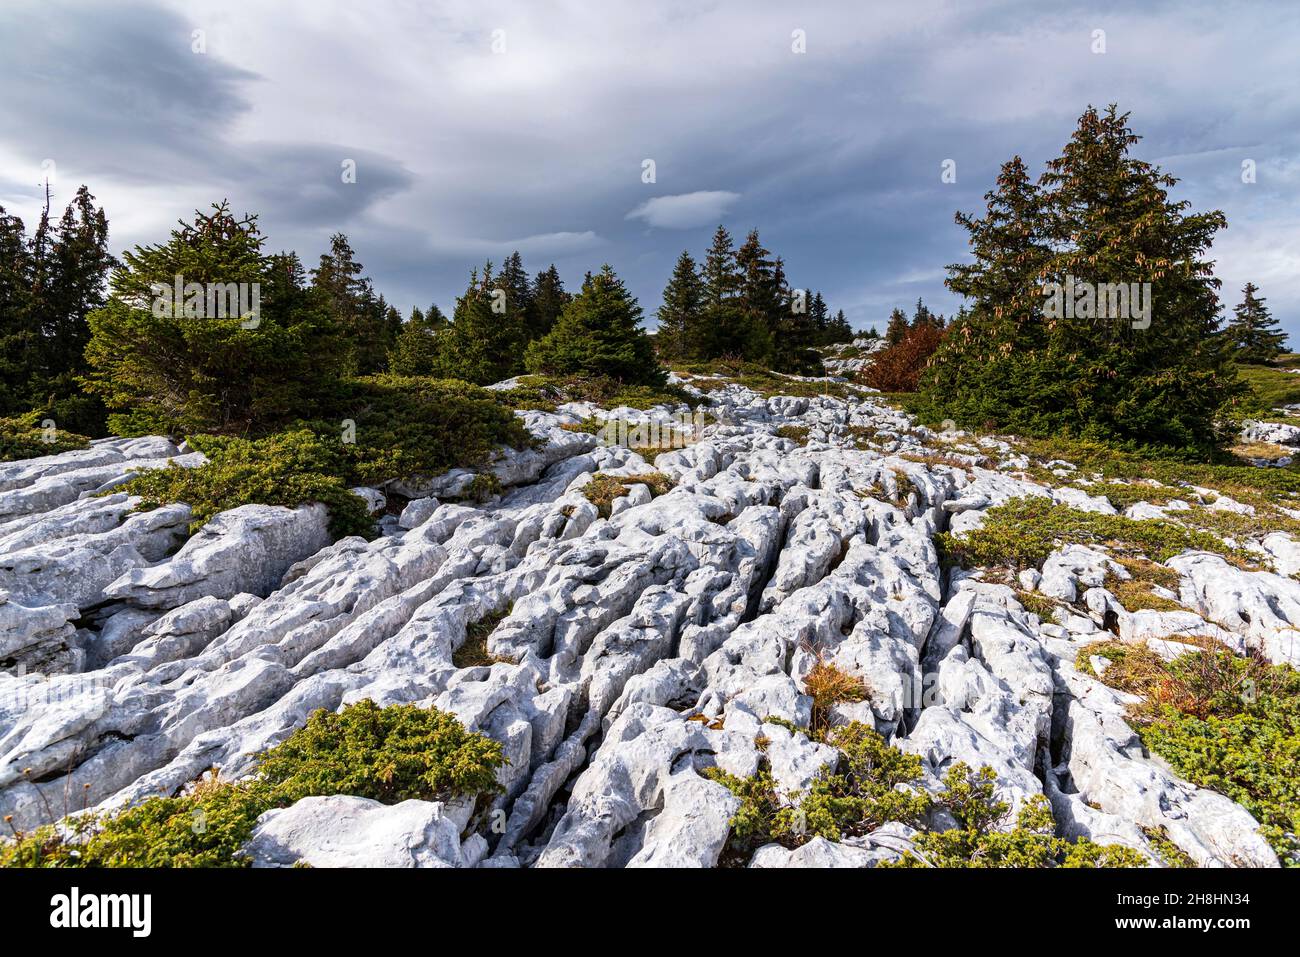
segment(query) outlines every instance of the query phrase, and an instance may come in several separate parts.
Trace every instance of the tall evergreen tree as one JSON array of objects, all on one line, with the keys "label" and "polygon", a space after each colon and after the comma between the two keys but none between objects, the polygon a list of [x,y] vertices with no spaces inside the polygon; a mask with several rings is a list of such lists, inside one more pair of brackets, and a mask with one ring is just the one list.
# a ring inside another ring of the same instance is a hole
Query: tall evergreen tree
[{"label": "tall evergreen tree", "polygon": [[[168,241],[124,252],[122,267],[113,273],[108,303],[88,315],[87,385],[113,412],[108,425],[118,434],[213,432],[234,435],[257,433],[317,412],[322,398],[333,392],[344,369],[346,350],[329,301],[322,290],[303,291],[296,257],[266,255],[256,216],[235,217],[225,201],[173,230]],[[257,283],[261,290],[258,322],[250,327],[241,315],[222,316],[194,315],[181,303],[160,303],[157,288],[171,289],[178,274],[189,284]]]},{"label": "tall evergreen tree", "polygon": [[601,375],[627,383],[663,385],[667,375],[655,358],[653,346],[645,330],[640,327],[641,307],[607,263],[595,276],[588,274],[580,293],[567,305],[550,333],[529,346],[525,360],[531,372],[556,375]]},{"label": "tall evergreen tree", "polygon": [[[1060,157],[1051,161],[1036,187],[1030,183],[1019,157],[1004,165],[984,218],[957,216],[969,233],[975,262],[950,266],[948,288],[974,300],[969,314],[945,336],[922,381],[933,414],[978,425],[990,422],[1019,432],[1081,435],[1204,453],[1218,442],[1214,419],[1221,405],[1241,393],[1218,337],[1217,281],[1204,254],[1224,220],[1222,212],[1187,214],[1188,202],[1170,202],[1167,191],[1177,180],[1128,154],[1138,139],[1114,105],[1103,113],[1089,107]],[[1117,283],[1137,290],[1129,315],[1113,315],[1113,305],[1122,304]],[[1071,308],[1057,310],[1045,295],[1068,288]],[[1096,306],[1104,294],[1108,308]]]},{"label": "tall evergreen tree", "polygon": [[415,307],[399,333],[389,357],[389,370],[395,374],[405,376],[429,376],[439,374],[438,349],[440,335],[446,330],[447,322],[436,305],[431,305],[427,313]]},{"label": "tall evergreen tree", "polygon": [[312,284],[324,296],[336,324],[350,341],[349,354],[356,372],[363,375],[376,372],[383,368],[389,344],[384,326],[386,309],[379,308],[371,281],[364,276],[364,267],[358,262],[346,235],[337,232],[331,238],[329,251],[321,255],[318,266],[311,271]]},{"label": "tall evergreen tree", "polygon": [[439,338],[437,367],[439,376],[457,378],[481,385],[491,384],[511,377],[523,370],[523,351],[526,340],[521,313],[508,307],[509,292],[501,289],[493,272],[493,265],[487,262],[481,275],[475,269],[465,294],[458,299],[449,330]]},{"label": "tall evergreen tree", "polygon": [[525,314],[527,336],[530,341],[545,336],[552,328],[556,320],[571,297],[565,290],[560,275],[553,263],[549,268],[537,274],[532,287],[532,296]]},{"label": "tall evergreen tree", "polygon": [[49,191],[34,235],[28,240],[21,220],[0,210],[0,374],[0,416],[34,409],[55,420],[57,427],[98,436],[104,432],[104,410],[97,400],[85,395],[76,378],[84,371],[84,350],[89,337],[86,314],[104,304],[106,276],[115,262],[107,248],[108,222],[102,209],[95,207],[93,195],[82,185],[57,222],[50,218]]},{"label": "tall evergreen tree", "polygon": [[1281,329],[1265,305],[1266,299],[1257,296],[1258,287],[1248,281],[1243,290],[1243,301],[1234,308],[1234,315],[1225,331],[1231,343],[1236,361],[1244,363],[1262,364],[1270,362],[1284,353],[1287,336]]},{"label": "tall evergreen tree", "polygon": [[704,291],[695,261],[688,251],[683,251],[677,261],[672,275],[663,293],[662,303],[657,313],[658,329],[655,338],[656,348],[660,356],[672,360],[695,359],[704,354],[706,337],[701,326],[701,319]]},{"label": "tall evergreen tree", "polygon": [[834,317],[828,321],[825,337],[826,343],[839,343],[852,341],[854,337],[853,330],[842,309],[837,311]]},{"label": "tall evergreen tree", "polygon": [[819,290],[812,297],[809,303],[809,314],[815,337],[819,344],[827,341],[827,335],[829,327],[829,309]]},{"label": "tall evergreen tree", "polygon": [[523,331],[525,338],[532,338],[528,318],[534,293],[531,280],[523,266],[521,255],[516,250],[505,258],[500,271],[497,275],[494,287],[506,293],[503,303],[505,308],[506,322],[513,327],[518,327]]},{"label": "tall evergreen tree", "polygon": [[909,326],[909,321],[903,310],[896,308],[891,311],[885,335],[886,342],[891,346],[899,344],[906,336]]}]

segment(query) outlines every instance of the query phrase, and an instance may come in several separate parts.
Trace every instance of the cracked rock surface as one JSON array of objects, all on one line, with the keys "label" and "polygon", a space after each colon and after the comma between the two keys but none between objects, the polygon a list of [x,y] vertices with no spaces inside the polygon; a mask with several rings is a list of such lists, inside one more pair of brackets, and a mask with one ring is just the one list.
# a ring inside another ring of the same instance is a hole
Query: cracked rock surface
[{"label": "cracked rock surface", "polygon": [[[137,500],[120,493],[96,496],[145,466],[203,461],[158,438],[96,442],[90,449],[0,466],[0,812],[22,829],[45,822],[71,792],[104,809],[179,790],[215,765],[227,779],[250,773],[254,754],[286,738],[313,711],[365,699],[437,707],[502,743],[508,760],[492,810],[501,827],[475,831],[467,809],[410,801],[390,807],[356,797],[308,798],[262,817],[248,853],[261,866],[717,866],[740,800],[701,772],[714,767],[743,778],[768,765],[782,792],[802,793],[838,752],[788,728],[810,724],[812,702],[804,679],[822,661],[865,681],[866,700],[838,704],[833,719],[866,721],[898,748],[920,756],[929,790],[955,761],[995,769],[1000,797],[1014,807],[1045,794],[1063,835],[1126,845],[1157,860],[1148,836],[1158,829],[1200,866],[1278,865],[1252,816],[1228,798],[1186,783],[1145,753],[1125,714],[1128,697],[1074,667],[1079,647],[1105,636],[1163,648],[1189,633],[1295,665],[1300,587],[1281,566],[1298,553],[1287,535],[1271,535],[1276,571],[1247,572],[1200,552],[1171,559],[1185,612],[1126,612],[1106,589],[1113,563],[1099,551],[1066,542],[1020,584],[1072,606],[1052,622],[1025,609],[1011,585],[940,565],[934,534],[978,528],[987,509],[1019,496],[1046,496],[1080,510],[1114,513],[1105,498],[1029,481],[1007,442],[928,430],[869,394],[765,397],[733,382],[711,385],[711,423],[692,445],[646,458],[567,429],[592,408],[522,414],[539,446],[489,463],[503,491],[482,506],[452,501],[474,474],[461,472],[384,492],[410,499],[373,539],[328,540],[324,507],[243,506],[220,514],[191,537],[184,503],[136,513]],[[896,821],[861,839],[758,848],[749,865],[863,867],[898,858],[915,832]],[[664,495],[632,482],[604,516],[582,491],[596,472],[623,477],[660,472],[674,484]],[[475,622],[501,616],[486,642],[493,664],[458,667],[452,659]],[[776,434],[783,425],[808,430],[802,443]]]}]

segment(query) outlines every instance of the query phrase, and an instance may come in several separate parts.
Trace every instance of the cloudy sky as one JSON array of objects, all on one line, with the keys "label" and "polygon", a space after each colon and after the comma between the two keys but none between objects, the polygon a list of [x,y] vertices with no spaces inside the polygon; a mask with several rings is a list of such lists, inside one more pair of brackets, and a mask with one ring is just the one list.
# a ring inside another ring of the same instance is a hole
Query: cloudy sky
[{"label": "cloudy sky", "polygon": [[[1063,145],[1084,106],[1118,101],[1144,139],[1136,151],[1182,179],[1177,196],[1229,217],[1212,253],[1230,306],[1244,281],[1254,280],[1289,331],[1300,338],[1300,103],[1295,52],[1300,6],[1292,2],[1049,3],[1033,2],[578,2],[233,0],[2,0],[0,21],[0,205],[32,221],[46,170],[52,170],[59,207],[83,181],[108,210],[114,251],[163,238],[176,219],[225,196],[241,211],[257,211],[273,248],[295,248],[311,266],[336,230],[346,232],[378,289],[398,305],[452,304],[472,266],[519,248],[531,272],[555,262],[570,286],[603,261],[615,265],[652,315],[673,262],[684,247],[699,255],[719,221],[739,237],[757,226],[768,248],[784,256],[792,283],[819,289],[860,328],[921,296],[946,313],[958,304],[943,288],[944,265],[964,257],[965,235],[952,221],[954,210],[977,210],[1001,162],[1019,152],[1036,170]],[[1256,182],[1242,183],[1244,160],[1255,161]],[[956,183],[940,179],[945,160],[955,162]],[[342,182],[346,160],[356,162],[356,183]],[[1104,30],[1105,53],[1094,53],[1096,30]],[[645,160],[654,160],[654,183],[644,183]],[[801,30],[807,52],[793,52]]]}]

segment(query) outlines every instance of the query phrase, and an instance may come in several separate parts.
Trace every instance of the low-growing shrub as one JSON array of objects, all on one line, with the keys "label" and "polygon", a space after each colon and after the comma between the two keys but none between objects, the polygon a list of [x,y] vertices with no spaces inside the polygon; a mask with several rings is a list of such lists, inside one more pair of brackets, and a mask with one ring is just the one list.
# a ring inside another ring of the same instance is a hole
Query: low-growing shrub
[{"label": "low-growing shrub", "polygon": [[1261,831],[1287,866],[1300,866],[1300,710],[1300,674],[1286,666],[1271,665],[1253,655],[1242,657],[1216,647],[1208,647],[1167,662],[1144,648],[1108,642],[1084,647],[1080,652],[1081,670],[1093,671],[1082,663],[1093,654],[1112,660],[1100,677],[1106,684],[1144,696],[1145,701],[1130,712],[1143,744],[1191,783],[1220,792],[1241,804],[1262,824]]},{"label": "low-growing shrub", "polygon": [[506,763],[501,744],[480,734],[469,732],[453,715],[412,705],[394,705],[382,708],[366,698],[337,712],[319,710],[313,713],[304,727],[259,759],[259,787],[266,788],[274,802],[287,804],[313,794],[351,794],[391,804],[410,799],[445,801],[454,797],[499,791],[495,772]]},{"label": "low-growing shrub", "polygon": [[959,761],[944,774],[944,790],[934,801],[950,810],[960,826],[945,831],[923,831],[915,837],[913,848],[895,862],[880,866],[951,868],[1115,868],[1147,866],[1147,858],[1138,851],[1118,845],[1100,845],[1087,839],[1071,841],[1055,835],[1055,823],[1046,797],[1037,793],[1022,805],[1012,830],[1001,829],[1011,808],[995,796],[996,774],[987,766],[975,771]]},{"label": "low-growing shrub", "polygon": [[0,461],[12,461],[40,457],[88,447],[89,443],[88,437],[52,427],[48,429],[43,426],[46,420],[38,410],[15,417],[0,418]]},{"label": "low-growing shrub", "polygon": [[112,491],[142,496],[141,509],[151,509],[168,503],[185,502],[192,510],[191,530],[196,530],[220,512],[246,504],[282,505],[292,507],[311,502],[322,502],[329,510],[331,532],[336,536],[372,534],[373,525],[364,502],[350,491],[340,474],[344,470],[339,449],[311,432],[303,430],[276,434],[263,439],[249,440],[220,437],[194,437],[193,443],[207,454],[210,460],[200,467],[188,468],[173,464],[165,468],[142,471],[137,477]]},{"label": "low-growing shrub", "polygon": [[891,393],[916,391],[919,378],[943,339],[944,331],[933,324],[924,321],[909,329],[904,338],[898,343],[879,352],[860,374],[859,380],[869,387]]},{"label": "low-growing shrub", "polygon": [[[437,476],[455,467],[480,467],[498,446],[527,447],[533,440],[521,422],[494,392],[457,380],[382,375],[347,381],[333,407],[335,419],[315,419],[305,425],[339,450],[344,471],[341,476],[351,485],[377,485],[396,478]],[[343,422],[351,422],[347,441],[342,441]]]},{"label": "low-growing shrub", "polygon": [[986,511],[983,525],[960,538],[945,532],[936,537],[943,553],[967,567],[1009,566],[1022,568],[1040,565],[1055,549],[1067,543],[1106,546],[1118,553],[1164,561],[1187,550],[1202,550],[1220,554],[1241,565],[1257,564],[1257,557],[1227,545],[1218,536],[1164,520],[1140,520],[1073,509],[1053,502],[1044,496],[1015,499]]},{"label": "low-growing shrub", "polygon": [[252,834],[258,817],[267,810],[289,806],[303,797],[351,794],[391,804],[412,798],[431,801],[499,792],[496,771],[506,763],[501,743],[466,730],[453,715],[405,704],[381,708],[366,699],[336,713],[320,710],[279,745],[260,755],[257,775],[239,783],[224,782],[214,774],[183,795],[154,797],[116,813],[80,816],[0,840],[0,867],[228,867],[248,864],[240,852]]}]

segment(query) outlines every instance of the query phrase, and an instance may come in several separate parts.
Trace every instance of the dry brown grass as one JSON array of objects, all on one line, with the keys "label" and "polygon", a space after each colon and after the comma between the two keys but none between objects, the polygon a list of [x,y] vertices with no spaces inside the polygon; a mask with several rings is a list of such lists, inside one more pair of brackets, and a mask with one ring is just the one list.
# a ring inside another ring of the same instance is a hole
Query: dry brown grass
[{"label": "dry brown grass", "polygon": [[818,660],[804,677],[804,689],[813,699],[811,728],[815,733],[824,731],[830,726],[831,710],[836,704],[858,702],[868,699],[869,690],[864,680],[828,662],[818,652]]}]

